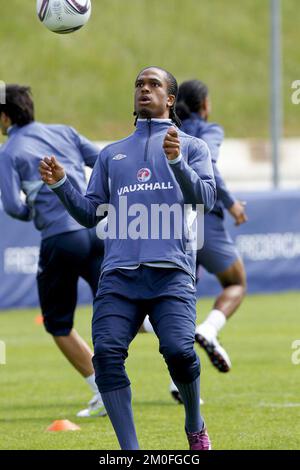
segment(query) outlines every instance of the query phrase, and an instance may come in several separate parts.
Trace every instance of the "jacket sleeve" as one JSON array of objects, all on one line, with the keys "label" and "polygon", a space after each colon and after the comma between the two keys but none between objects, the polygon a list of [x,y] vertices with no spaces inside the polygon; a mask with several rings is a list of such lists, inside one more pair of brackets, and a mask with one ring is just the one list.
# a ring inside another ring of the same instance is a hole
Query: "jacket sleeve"
[{"label": "jacket sleeve", "polygon": [[234,197],[228,189],[222,176],[219,171],[217,167],[217,163],[219,156],[220,148],[222,143],[224,139],[224,131],[219,125],[211,123],[213,124],[208,125],[201,134],[201,139],[205,141],[210,149],[215,177],[217,193],[217,199],[222,201],[226,209],[228,209],[233,205],[235,201]]},{"label": "jacket sleeve", "polygon": [[67,177],[54,185],[49,186],[57,195],[71,216],[80,224],[85,227],[90,228],[96,226],[99,221],[105,217],[102,214],[100,217],[98,210],[99,206],[107,204],[109,201],[109,196],[108,177],[102,157],[102,153],[100,153],[92,173],[86,195],[83,195],[75,188]]},{"label": "jacket sleeve", "polygon": [[203,204],[204,206],[205,212],[209,212],[214,206],[216,199],[216,187],[211,159],[210,152],[207,145],[201,140],[193,137],[189,145],[188,156],[188,161],[185,161],[181,154],[175,161],[168,161],[171,167],[184,196],[185,202],[187,204]]},{"label": "jacket sleeve", "polygon": [[236,199],[234,197],[228,189],[218,169],[217,165],[213,161],[213,166],[216,184],[217,194],[217,199],[221,200],[223,203],[226,209],[230,209],[230,208],[234,203]]},{"label": "jacket sleeve", "polygon": [[75,139],[76,144],[80,151],[83,159],[86,166],[93,168],[98,158],[100,151],[99,147],[85,137],[78,133],[75,129],[71,128],[70,128],[73,135]]},{"label": "jacket sleeve", "polygon": [[4,209],[7,214],[14,218],[24,221],[28,221],[32,220],[32,214],[30,209],[21,199],[21,182],[18,171],[12,159],[7,157],[6,155],[1,155],[0,172],[0,181],[1,197]]}]

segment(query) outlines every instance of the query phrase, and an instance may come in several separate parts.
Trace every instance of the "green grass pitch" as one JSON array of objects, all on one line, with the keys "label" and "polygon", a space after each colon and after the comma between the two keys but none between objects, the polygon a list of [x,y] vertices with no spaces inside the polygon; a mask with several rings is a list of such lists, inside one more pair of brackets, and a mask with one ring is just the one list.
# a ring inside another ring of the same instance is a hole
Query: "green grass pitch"
[{"label": "green grass pitch", "polygon": [[[201,394],[206,403],[202,409],[212,441],[214,449],[298,449],[300,442],[300,399],[299,395],[300,367],[292,364],[292,342],[300,337],[299,328],[300,293],[264,296],[249,296],[234,319],[227,325],[220,338],[230,353],[233,363],[233,370],[228,374],[222,375],[214,369],[202,352],[202,381]],[[108,450],[117,449],[118,445],[108,418],[79,420],[75,415],[91,397],[88,387],[66,362],[42,327],[33,322],[38,310],[0,313],[0,340],[5,341],[7,346],[7,365],[0,365],[1,396],[0,403],[0,449],[85,449]],[[172,401],[168,393],[169,379],[165,365],[158,351],[157,339],[152,335],[139,335],[131,346],[127,369],[132,382],[134,403],[134,412],[140,444],[143,449],[186,449],[187,445],[184,433],[183,408]],[[46,427],[55,419],[68,419],[80,425],[81,432],[53,433],[45,432]],[[85,338],[90,339],[91,308],[87,307],[77,311],[76,328]],[[210,309],[211,300],[206,299],[198,302],[199,319]]]},{"label": "green grass pitch", "polygon": [[[213,112],[211,119],[224,125],[227,137],[262,138],[269,136],[269,60],[270,29],[269,22],[269,0],[184,0],[152,0],[150,6],[148,0],[93,0],[93,12],[88,25],[80,31],[70,35],[58,35],[50,32],[38,21],[35,10],[35,1],[10,0],[1,2],[0,54],[1,60],[0,79],[8,83],[23,83],[33,86],[37,120],[49,122],[60,122],[72,125],[88,137],[95,140],[114,140],[125,137],[133,128],[133,86],[136,75],[141,68],[150,65],[160,65],[174,73],[179,82],[193,78],[200,78],[209,84],[213,102]],[[299,44],[299,0],[283,0],[282,5],[282,24],[284,123],[284,136],[299,136],[299,107],[291,103],[291,83],[299,78],[300,49]]]}]

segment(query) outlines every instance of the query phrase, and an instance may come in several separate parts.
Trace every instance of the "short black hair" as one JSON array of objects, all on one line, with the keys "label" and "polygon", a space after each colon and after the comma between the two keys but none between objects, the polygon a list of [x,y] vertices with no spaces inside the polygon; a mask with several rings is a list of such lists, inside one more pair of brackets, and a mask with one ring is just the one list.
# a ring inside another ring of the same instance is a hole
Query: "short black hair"
[{"label": "short black hair", "polygon": [[31,88],[27,86],[22,86],[15,84],[8,84],[5,88],[5,103],[0,105],[0,113],[4,113],[11,119],[12,123],[17,125],[21,127],[30,123],[34,121],[34,105],[31,93]]},{"label": "short black hair", "polygon": [[196,79],[183,82],[179,87],[176,107],[176,111],[181,121],[190,117],[191,113],[198,113],[202,108],[204,104],[205,100],[208,96],[209,92],[207,85],[201,81]]},{"label": "short black hair", "polygon": [[[168,86],[168,94],[170,95],[174,95],[175,97],[174,104],[170,109],[170,119],[179,127],[181,126],[181,122],[179,118],[176,113],[176,104],[178,93],[178,84],[176,79],[173,74],[172,74],[168,71],[158,66],[148,66],[143,69],[139,72],[138,76],[144,71],[152,68],[157,69],[162,71],[166,74]],[[134,114],[136,116],[136,122],[138,117],[135,112]]]}]

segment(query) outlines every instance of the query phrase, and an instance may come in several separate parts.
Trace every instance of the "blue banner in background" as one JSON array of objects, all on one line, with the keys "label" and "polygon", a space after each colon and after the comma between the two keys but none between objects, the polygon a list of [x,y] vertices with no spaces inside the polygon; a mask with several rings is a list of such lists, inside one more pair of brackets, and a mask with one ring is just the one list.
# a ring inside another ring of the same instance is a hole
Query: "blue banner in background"
[{"label": "blue banner in background", "polygon": [[[28,307],[34,307],[39,305],[36,278],[39,254],[39,248],[41,239],[40,234],[34,227],[32,222],[23,222],[15,220],[4,213],[0,202],[0,310],[6,309]],[[80,280],[78,295],[79,303],[84,304],[89,304],[92,300],[92,296],[89,287],[84,280]]]},{"label": "blue banner in background", "polygon": [[[246,266],[248,285],[248,293],[268,293],[292,290],[300,290],[300,189],[299,192],[291,191],[247,192],[235,194],[237,198],[247,202],[246,209],[249,221],[239,227],[235,227],[232,217],[227,212],[225,224],[237,246]],[[204,296],[216,295],[221,290],[215,277],[201,270],[201,279],[198,285],[198,296]]]},{"label": "blue banner in background", "polygon": [[[272,191],[270,192],[240,193],[236,196],[247,203],[247,213],[250,221],[239,228],[235,227],[233,219],[227,214],[226,218],[226,226],[235,240],[245,263],[248,279],[248,293],[266,293],[300,289],[300,191]],[[35,278],[39,253],[40,236],[31,223],[19,222],[5,215],[0,205],[0,309],[5,309],[38,306],[38,296]],[[210,275],[203,270],[198,288],[198,296],[208,296],[215,295],[221,291],[215,276]],[[88,303],[92,300],[89,288],[84,281],[80,281],[79,292],[79,303]]]}]

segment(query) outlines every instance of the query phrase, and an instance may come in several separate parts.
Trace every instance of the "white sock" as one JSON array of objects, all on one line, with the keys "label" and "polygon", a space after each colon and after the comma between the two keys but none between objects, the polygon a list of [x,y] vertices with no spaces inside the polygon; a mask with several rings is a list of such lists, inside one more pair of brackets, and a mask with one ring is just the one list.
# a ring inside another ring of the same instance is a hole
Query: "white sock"
[{"label": "white sock", "polygon": [[143,327],[146,333],[154,333],[154,330],[151,323],[150,322],[148,314],[145,318],[144,322],[143,323]]},{"label": "white sock", "polygon": [[169,388],[170,392],[176,391],[177,393],[178,391],[178,389],[173,380],[171,378],[170,386]]},{"label": "white sock", "polygon": [[209,314],[204,322],[197,327],[196,332],[204,333],[208,338],[212,339],[217,336],[218,336],[219,331],[225,326],[226,322],[226,318],[222,311],[215,309],[209,313]]},{"label": "white sock", "polygon": [[97,385],[95,381],[95,374],[93,374],[88,377],[85,378],[85,380],[90,387],[94,394],[100,393],[99,392]]}]

